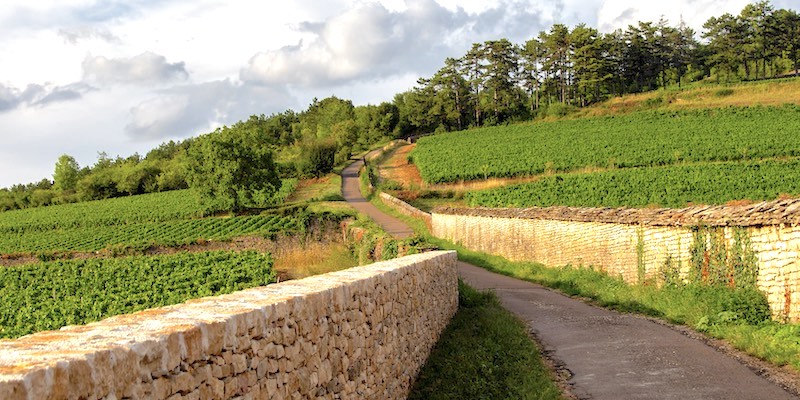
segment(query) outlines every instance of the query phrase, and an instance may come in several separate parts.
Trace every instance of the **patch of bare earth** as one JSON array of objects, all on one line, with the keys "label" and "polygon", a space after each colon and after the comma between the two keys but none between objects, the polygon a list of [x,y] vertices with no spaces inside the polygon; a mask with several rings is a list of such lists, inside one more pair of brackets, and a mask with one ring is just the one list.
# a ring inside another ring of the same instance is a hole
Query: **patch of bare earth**
[{"label": "patch of bare earth", "polygon": [[393,151],[387,159],[380,167],[380,174],[381,178],[401,184],[405,190],[424,190],[447,191],[467,191],[487,189],[510,185],[512,184],[532,182],[540,179],[540,176],[536,176],[513,178],[491,178],[483,180],[465,181],[443,184],[428,184],[424,182],[417,166],[408,161],[408,157],[411,151],[415,148],[416,144],[402,146]]}]

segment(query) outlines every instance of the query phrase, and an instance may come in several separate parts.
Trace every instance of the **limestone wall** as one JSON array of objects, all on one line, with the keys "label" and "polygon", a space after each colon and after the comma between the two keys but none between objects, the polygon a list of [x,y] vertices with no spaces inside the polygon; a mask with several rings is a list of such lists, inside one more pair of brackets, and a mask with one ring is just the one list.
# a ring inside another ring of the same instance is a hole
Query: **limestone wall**
[{"label": "limestone wall", "polygon": [[709,207],[679,210],[568,209],[564,208],[515,210],[509,209],[439,209],[432,212],[432,234],[472,249],[502,256],[515,261],[535,261],[549,266],[578,265],[598,267],[614,275],[620,275],[631,284],[641,279],[656,277],[669,260],[685,278],[691,269],[691,252],[696,226],[714,227],[719,232],[725,244],[730,247],[734,241],[734,229],[743,229],[751,241],[750,247],[755,254],[758,270],[757,287],[766,294],[774,316],[800,322],[800,225],[797,221],[797,201],[779,203],[765,203],[746,207],[715,208],[712,214]]},{"label": "limestone wall", "polygon": [[380,198],[382,202],[404,215],[420,219],[425,222],[429,229],[431,228],[431,214],[418,209],[405,202],[390,195],[384,192],[380,192]]},{"label": "limestone wall", "polygon": [[58,331],[42,332],[18,339],[0,341],[0,399],[272,399],[320,398],[333,399],[403,399],[438,337],[458,307],[455,252],[431,252],[308,278],[116,317],[83,326],[70,326]]}]

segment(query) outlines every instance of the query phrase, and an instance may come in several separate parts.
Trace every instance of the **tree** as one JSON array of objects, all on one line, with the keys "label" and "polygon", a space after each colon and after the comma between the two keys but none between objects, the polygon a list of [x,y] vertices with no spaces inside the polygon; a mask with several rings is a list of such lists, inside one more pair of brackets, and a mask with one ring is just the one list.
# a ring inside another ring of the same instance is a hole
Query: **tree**
[{"label": "tree", "polygon": [[263,206],[259,200],[267,199],[281,187],[271,151],[263,146],[254,145],[240,132],[226,127],[193,141],[188,150],[188,164],[187,168],[190,187],[198,193],[205,214],[221,211],[239,211],[247,207]]},{"label": "tree", "polygon": [[544,51],[544,57],[543,68],[546,73],[546,79],[551,85],[555,84],[557,88],[557,95],[560,101],[565,104],[569,102],[569,89],[571,68],[570,61],[570,32],[567,26],[561,24],[557,24],[552,26],[549,32],[540,32],[539,39],[542,44]]},{"label": "tree", "polygon": [[61,191],[74,191],[80,175],[80,169],[78,163],[73,157],[63,153],[58,159],[55,166],[55,170],[53,175],[54,181],[54,189]]},{"label": "tree", "polygon": [[725,72],[727,77],[736,72],[738,65],[743,64],[745,71],[745,76],[749,76],[749,65],[741,50],[737,50],[743,48],[743,43],[746,39],[743,29],[737,18],[727,12],[718,18],[714,17],[710,18],[703,26],[706,31],[702,35],[709,41],[708,46],[711,53],[708,60],[712,67],[716,68],[720,72]]},{"label": "tree", "polygon": [[574,28],[570,35],[573,51],[574,85],[582,106],[599,101],[603,98],[602,91],[603,84],[610,78],[609,64],[606,58],[607,46],[596,29],[580,24]]},{"label": "tree", "polygon": [[542,70],[543,48],[541,43],[538,39],[534,38],[525,43],[524,47],[520,50],[519,73],[520,78],[519,82],[526,91],[530,100],[530,114],[532,115],[539,106],[539,92],[542,82],[541,74]]},{"label": "tree", "polygon": [[781,9],[774,12],[769,23],[777,48],[782,49],[792,63],[795,77],[800,75],[800,14],[792,10]]},{"label": "tree", "polygon": [[322,140],[305,143],[302,147],[302,157],[299,161],[298,168],[301,175],[318,177],[331,171],[335,165],[337,150],[336,143],[332,140]]}]

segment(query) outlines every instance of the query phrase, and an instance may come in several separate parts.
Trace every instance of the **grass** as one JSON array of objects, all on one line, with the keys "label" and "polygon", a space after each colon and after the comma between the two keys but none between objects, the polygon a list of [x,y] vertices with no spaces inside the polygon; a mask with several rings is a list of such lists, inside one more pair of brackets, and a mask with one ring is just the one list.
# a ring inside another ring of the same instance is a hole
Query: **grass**
[{"label": "grass", "polygon": [[408,398],[412,400],[421,399],[443,400],[448,399],[489,399],[493,400],[512,399],[563,399],[559,389],[551,378],[550,371],[543,365],[538,349],[527,335],[525,324],[503,308],[495,294],[488,291],[481,293],[459,282],[459,310],[442,335],[422,369]]},{"label": "grass", "polygon": [[287,203],[308,202],[333,201],[338,201],[343,200],[341,189],[341,176],[334,174],[331,174],[318,178],[300,181],[296,186],[294,192],[286,199]]},{"label": "grass", "polygon": [[740,83],[734,84],[700,84],[692,85],[679,89],[675,87],[638,94],[627,95],[613,98],[607,101],[581,110],[569,117],[576,118],[591,116],[615,115],[651,109],[678,110],[720,108],[735,106],[766,105],[776,106],[789,103],[800,104],[800,79],[792,78],[786,79]]},{"label": "grass", "polygon": [[473,251],[440,239],[429,238],[431,242],[444,249],[456,250],[461,260],[501,274],[536,283],[556,289],[568,295],[586,298],[601,306],[623,312],[637,313],[661,319],[676,324],[689,326],[712,337],[725,340],[738,349],[778,366],[788,365],[796,371],[800,371],[800,326],[784,324],[769,319],[769,309],[763,294],[754,289],[734,291],[723,287],[714,287],[692,284],[673,287],[659,287],[653,284],[637,285],[626,284],[622,279],[591,268],[562,267],[550,268],[531,262],[511,262],[501,257]]},{"label": "grass", "polygon": [[424,223],[417,219],[399,214],[375,198],[373,202],[379,209],[408,223],[418,235],[439,248],[457,251],[459,259],[490,271],[550,287],[569,295],[588,299],[601,306],[623,312],[636,313],[664,320],[674,324],[685,325],[712,337],[724,340],[739,350],[778,366],[789,366],[795,371],[800,371],[800,325],[786,324],[768,319],[768,305],[762,293],[752,290],[735,292],[725,288],[718,288],[699,285],[685,285],[662,288],[649,281],[646,285],[632,285],[625,283],[622,279],[591,268],[561,267],[548,267],[534,262],[513,262],[501,257],[470,250],[442,239],[432,237]]},{"label": "grass", "polygon": [[275,258],[274,264],[274,268],[280,275],[283,279],[299,279],[307,277],[350,268],[355,267],[357,263],[353,255],[347,245],[343,243],[326,243],[311,241],[300,247],[288,251]]}]

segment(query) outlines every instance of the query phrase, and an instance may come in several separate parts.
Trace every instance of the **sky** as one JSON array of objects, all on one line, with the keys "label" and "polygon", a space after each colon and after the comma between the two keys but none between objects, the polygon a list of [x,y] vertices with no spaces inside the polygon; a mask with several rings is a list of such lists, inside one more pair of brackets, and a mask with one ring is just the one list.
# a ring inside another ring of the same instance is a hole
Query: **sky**
[{"label": "sky", "polygon": [[[461,57],[474,42],[504,38],[520,44],[556,23],[572,26],[582,22],[606,32],[642,21],[656,21],[662,16],[675,25],[682,20],[699,32],[706,19],[727,12],[738,13],[749,0],[672,0],[668,1],[612,0],[289,0],[277,1],[209,0],[5,0],[0,8],[0,187],[52,178],[55,162],[61,154],[73,155],[81,166],[94,165],[100,152],[125,157],[137,152],[143,155],[161,143],[195,136],[255,115],[305,109],[315,96],[320,99],[333,95],[351,100],[357,105],[391,101],[394,94],[410,89],[419,77],[429,77],[442,66],[445,57]],[[774,7],[800,9],[797,0],[773,0]]]}]

